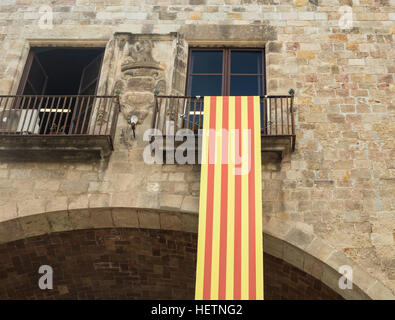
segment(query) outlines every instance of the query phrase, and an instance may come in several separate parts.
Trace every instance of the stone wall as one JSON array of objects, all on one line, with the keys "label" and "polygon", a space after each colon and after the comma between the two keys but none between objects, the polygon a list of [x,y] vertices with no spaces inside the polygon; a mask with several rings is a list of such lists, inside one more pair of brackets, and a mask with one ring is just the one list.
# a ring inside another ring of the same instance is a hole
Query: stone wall
[{"label": "stone wall", "polygon": [[[123,50],[114,44],[127,33],[127,43],[133,47],[147,35],[151,39],[152,55],[165,81],[165,92],[172,94],[182,94],[185,81],[186,48],[190,46],[225,45],[266,47],[267,94],[286,94],[291,87],[296,90],[296,151],[281,162],[263,159],[263,201],[264,224],[276,219],[299,225],[341,252],[391,289],[395,291],[395,164],[394,5],[394,0],[337,0],[319,1],[297,0],[180,0],[176,1],[92,0],[58,0],[54,1],[2,0],[0,6],[0,94],[15,94],[30,45],[107,46],[99,91],[111,94],[122,76]],[[2,221],[29,215],[62,210],[104,207],[126,207],[164,209],[182,212],[198,213],[199,167],[188,165],[148,165],[143,162],[142,152],[146,145],[141,135],[151,124],[152,99],[151,88],[158,83],[144,78],[150,85],[145,86],[144,81],[127,85],[121,95],[125,107],[126,91],[132,92],[131,99],[137,99],[137,93],[146,98],[139,100],[141,110],[147,113],[145,120],[138,127],[136,140],[131,140],[126,117],[119,117],[114,151],[109,160],[83,163],[21,161],[0,163],[0,216]],[[38,10],[46,2],[54,12],[53,29],[40,29],[38,23],[42,14]],[[339,27],[340,5],[351,5],[353,12],[353,26],[350,30]]]}]

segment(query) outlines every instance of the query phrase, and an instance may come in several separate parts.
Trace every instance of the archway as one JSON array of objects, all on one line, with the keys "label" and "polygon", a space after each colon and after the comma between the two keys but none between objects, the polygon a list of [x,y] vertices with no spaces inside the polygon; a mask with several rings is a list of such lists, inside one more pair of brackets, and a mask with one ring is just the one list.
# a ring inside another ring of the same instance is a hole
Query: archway
[{"label": "archway", "polygon": [[[52,233],[15,241],[0,245],[0,299],[194,299],[197,235],[193,233],[164,230],[128,228],[106,228],[104,229],[87,229]],[[342,299],[342,297],[320,281],[282,260],[265,253],[265,299]],[[50,265],[53,271],[53,290],[41,290],[38,286],[38,280],[42,275],[37,272],[41,265]]]},{"label": "archway", "polygon": [[[93,292],[113,292],[120,283],[132,283],[133,276],[146,283],[135,285],[140,291],[128,292],[120,290],[118,298],[193,298],[197,221],[197,214],[192,214],[130,208],[97,208],[54,212],[18,218],[0,223],[0,251],[3,261],[8,261],[0,272],[2,283],[7,279],[15,280],[17,276],[12,273],[13,268],[22,268],[18,274],[29,274],[34,273],[35,277],[27,277],[14,289],[8,285],[0,289],[0,296],[17,297],[32,280],[34,288],[38,288],[38,263],[61,266],[62,259],[70,259],[67,267],[59,267],[61,278],[65,282],[60,284],[59,294],[76,294],[78,288],[82,299],[92,297]],[[334,299],[342,297],[348,299],[381,299],[383,294],[376,286],[381,286],[388,292],[389,290],[350,261],[340,252],[328,246],[321,240],[299,226],[274,219],[264,224],[265,278],[266,298],[303,299],[311,298]],[[354,283],[353,290],[341,290],[338,285],[338,281],[341,276],[337,271],[338,266],[348,262],[354,268]],[[174,255],[179,266],[189,266],[189,273],[185,273],[183,268],[178,270],[176,265],[170,265],[170,258],[163,258],[160,254],[161,250],[168,257]],[[87,278],[82,274],[78,274],[77,268],[91,266],[87,273],[97,270],[92,275],[77,285],[78,279]],[[137,263],[133,256],[139,256],[142,260],[146,259],[149,268]],[[109,283],[110,289],[104,290],[99,284],[101,277]],[[149,250],[133,241],[136,237],[152,248]],[[99,237],[112,244],[107,247],[100,244]],[[165,253],[172,248],[162,246],[170,242],[176,251]],[[173,276],[182,273],[190,275],[186,278]],[[80,257],[84,261],[90,255],[91,260],[80,263]],[[134,249],[125,255],[117,253]],[[64,252],[58,256],[50,253]],[[182,289],[177,279],[182,280]],[[70,274],[75,276],[77,280],[73,280]],[[363,290],[363,285],[369,288]],[[74,250],[79,254],[73,255]]]}]

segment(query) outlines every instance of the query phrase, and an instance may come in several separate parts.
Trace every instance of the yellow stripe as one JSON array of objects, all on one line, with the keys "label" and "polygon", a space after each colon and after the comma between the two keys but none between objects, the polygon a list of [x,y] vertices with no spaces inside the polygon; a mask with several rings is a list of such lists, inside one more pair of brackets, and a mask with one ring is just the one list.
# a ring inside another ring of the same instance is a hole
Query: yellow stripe
[{"label": "yellow stripe", "polygon": [[210,115],[210,102],[209,97],[204,97],[204,113],[202,149],[201,170],[200,197],[199,220],[198,238],[197,259],[196,284],[195,295],[195,299],[199,300],[203,299],[204,268],[205,241],[206,225],[206,214],[207,192],[208,150],[208,134]]},{"label": "yellow stripe", "polygon": [[255,139],[254,143],[255,149],[254,151],[255,155],[255,203],[256,213],[255,217],[256,231],[256,295],[257,300],[264,300],[263,269],[263,257],[262,234],[262,190],[261,179],[262,181],[261,172],[261,144],[260,101],[260,97],[254,97],[254,126],[255,130],[254,135]]},{"label": "yellow stripe", "polygon": [[214,171],[214,193],[213,216],[213,234],[212,251],[211,296],[212,300],[218,300],[219,278],[219,262],[220,240],[220,227],[221,183],[221,170],[222,142],[222,138],[221,134],[222,125],[223,97],[217,97],[216,106],[216,147],[215,154],[216,152]]},{"label": "yellow stripe", "polygon": [[232,161],[235,151],[233,140],[231,136],[232,132],[235,126],[235,97],[229,97],[229,130],[228,132],[229,146],[228,150],[229,154],[228,161],[228,201],[227,224],[227,254],[226,277],[226,300],[233,300],[234,298],[233,290],[234,280],[234,204],[235,206],[234,198],[235,194],[234,165],[234,161]]},{"label": "yellow stripe", "polygon": [[247,97],[241,97],[242,119],[242,157],[242,171],[241,182],[242,186],[241,190],[242,194],[241,199],[241,213],[242,217],[241,220],[242,224],[241,231],[242,252],[241,253],[242,257],[241,268],[241,299],[244,300],[249,298],[249,256],[248,225],[249,227],[248,214],[249,209],[248,202],[248,132],[244,129],[248,129],[248,106]]}]

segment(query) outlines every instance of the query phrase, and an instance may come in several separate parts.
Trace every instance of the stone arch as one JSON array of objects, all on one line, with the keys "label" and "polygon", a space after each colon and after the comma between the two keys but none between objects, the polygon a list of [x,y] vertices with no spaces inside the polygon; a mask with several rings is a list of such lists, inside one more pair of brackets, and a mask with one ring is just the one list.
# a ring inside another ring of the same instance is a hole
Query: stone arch
[{"label": "stone arch", "polygon": [[[276,218],[272,218],[264,224],[264,252],[282,260],[323,282],[328,287],[346,299],[395,299],[394,293],[378,280],[372,277],[351,259],[342,252],[330,246],[314,234],[308,226],[302,223],[288,222]],[[170,230],[197,233],[198,215],[195,213],[133,208],[105,207],[99,208],[64,210],[24,216],[0,222],[0,244],[51,233],[88,229],[117,228],[134,228]],[[337,271],[341,265],[350,265],[353,270],[353,290],[341,290],[338,285],[339,279],[342,275]]]}]

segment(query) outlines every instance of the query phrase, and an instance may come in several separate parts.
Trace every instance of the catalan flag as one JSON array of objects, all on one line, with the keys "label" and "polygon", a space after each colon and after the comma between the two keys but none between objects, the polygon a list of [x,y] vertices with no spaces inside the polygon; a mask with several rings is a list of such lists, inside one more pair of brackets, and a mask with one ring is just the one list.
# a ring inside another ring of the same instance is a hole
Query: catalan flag
[{"label": "catalan flag", "polygon": [[260,98],[251,96],[223,97],[212,97],[204,97],[203,137],[202,146],[199,219],[197,269],[195,298],[199,300],[220,300],[263,299],[263,262],[262,229],[261,170],[261,142],[260,113]]}]

